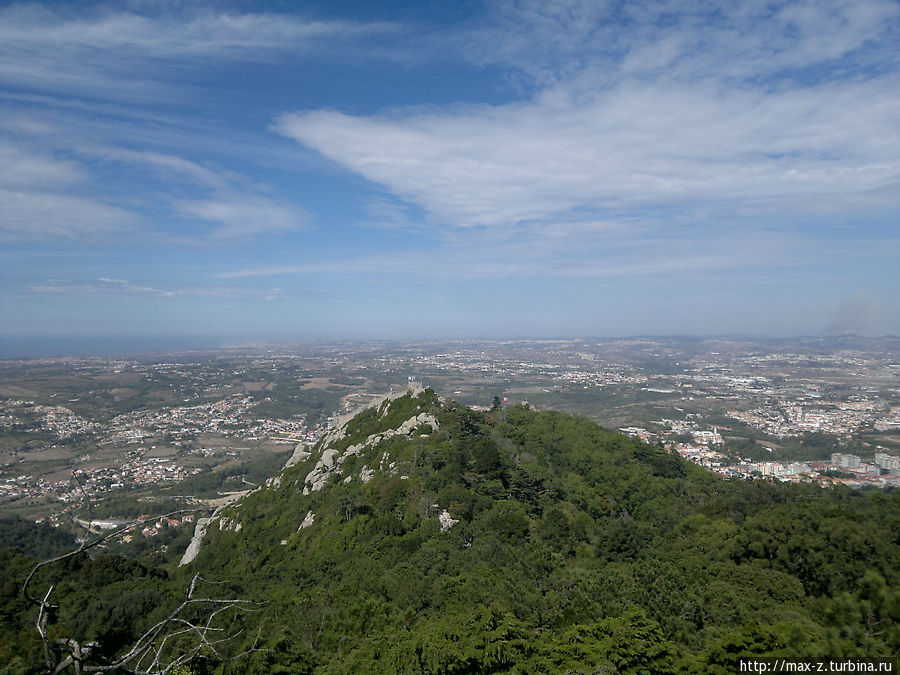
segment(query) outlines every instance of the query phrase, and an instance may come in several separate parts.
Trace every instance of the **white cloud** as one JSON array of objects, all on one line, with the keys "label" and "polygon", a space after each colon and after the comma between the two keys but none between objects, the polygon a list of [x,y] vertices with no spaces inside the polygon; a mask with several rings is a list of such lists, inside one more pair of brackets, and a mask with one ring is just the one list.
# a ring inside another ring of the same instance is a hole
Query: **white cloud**
[{"label": "white cloud", "polygon": [[180,215],[218,224],[218,228],[212,232],[212,236],[224,239],[233,239],[266,233],[295,230],[308,222],[308,214],[298,206],[270,196],[265,190],[246,177],[235,172],[206,166],[179,156],[151,151],[134,151],[117,148],[100,147],[85,150],[115,161],[148,166],[161,173],[165,179],[175,175],[187,178],[195,184],[209,191],[209,196],[202,199],[172,200],[172,208]]},{"label": "white cloud", "polygon": [[124,229],[137,223],[137,218],[134,213],[96,198],[80,194],[88,183],[88,176],[81,166],[71,160],[61,160],[48,153],[0,140],[0,239],[7,241],[18,241],[49,238],[71,238],[92,237]]},{"label": "white cloud", "polygon": [[[209,236],[225,239],[245,238],[252,235],[297,229],[308,222],[308,214],[300,207],[271,195],[267,187],[238,172],[211,164],[200,163],[178,155],[149,150],[133,150],[106,143],[82,143],[73,144],[74,152],[93,159],[99,158],[117,165],[127,165],[164,182],[172,187],[160,199],[178,216],[218,224]],[[197,194],[198,198],[183,198],[185,192]]]},{"label": "white cloud", "polygon": [[303,20],[293,16],[276,14],[234,14],[205,12],[194,16],[172,13],[159,17],[123,12],[95,13],[88,18],[74,19],[46,8],[31,5],[6,8],[0,15],[0,39],[10,48],[14,46],[32,52],[77,50],[131,53],[154,57],[188,57],[197,55],[255,60],[267,52],[277,50],[300,50],[327,40],[389,30],[390,24],[356,24],[348,22]]},{"label": "white cloud", "polygon": [[[642,2],[599,2],[595,0],[560,0],[551,4],[534,0],[496,0],[490,23],[457,39],[460,53],[477,63],[503,63],[531,76],[543,87],[590,73],[594,81],[613,82],[624,73],[645,72],[675,64],[669,74],[681,77],[710,77],[758,78],[789,68],[800,68],[844,57],[876,41],[894,42],[900,10],[894,0],[840,0],[749,2],[738,0],[662,0]],[[897,63],[898,49],[880,44],[877,58]]]},{"label": "white cloud", "polygon": [[28,190],[17,191],[0,188],[0,240],[17,241],[37,239],[95,237],[119,231],[136,224],[138,219],[132,212],[91,199],[51,192]]},{"label": "white cloud", "polygon": [[394,29],[387,23],[358,24],[349,22],[307,20],[290,15],[258,13],[232,14],[190,9],[158,15],[90,9],[77,16],[36,5],[18,5],[0,10],[0,80],[27,88],[76,93],[81,96],[98,94],[114,99],[158,101],[172,98],[181,75],[194,66],[212,61],[267,61],[279,53],[319,54],[323,51],[336,54],[369,36],[377,36]]},{"label": "white cloud", "polygon": [[31,293],[53,295],[68,295],[83,296],[87,295],[136,296],[145,296],[163,298],[180,298],[187,297],[236,299],[241,300],[274,300],[286,297],[286,293],[281,288],[247,288],[200,285],[179,286],[168,284],[129,281],[124,279],[102,277],[97,279],[76,281],[69,280],[63,281],[52,279],[45,282],[27,285],[26,290]]},{"label": "white cloud", "polygon": [[900,77],[886,76],[866,81],[823,85],[773,92],[757,88],[725,88],[713,82],[692,85],[626,80],[585,100],[561,94],[531,103],[473,107],[462,111],[401,116],[355,117],[328,110],[281,116],[276,129],[431,212],[438,221],[465,226],[494,225],[552,217],[577,209],[607,209],[689,205],[695,202],[774,205],[804,211],[810,203],[817,209],[841,209],[846,200],[883,201],[885,188],[900,183],[900,136],[896,132],[900,109]]},{"label": "white cloud", "polygon": [[[60,159],[50,150],[37,150],[27,145],[0,140],[0,237],[9,240],[85,237],[116,232],[138,225],[141,218],[131,209],[137,207],[136,200],[128,195],[121,197],[131,208],[115,205],[110,197],[103,194],[102,181],[85,170],[84,165],[90,162],[97,168],[97,159],[110,163],[117,172],[124,166],[173,186],[154,206],[167,203],[173,215],[215,224],[204,238],[237,239],[260,234],[293,230],[306,223],[309,217],[301,208],[270,195],[266,189],[243,175],[217,167],[207,166],[176,155],[147,150],[137,151],[102,143],[69,140],[65,133],[42,141],[44,145],[64,145],[56,153],[63,152],[72,159]],[[198,198],[176,198],[186,194],[196,194]],[[143,195],[137,202],[148,201]]]},{"label": "white cloud", "polygon": [[900,116],[900,48],[895,39],[900,7],[890,0],[754,3],[669,1],[624,3],[567,0],[557,3],[513,0],[495,2],[492,23],[454,38],[459,53],[478,63],[502,63],[531,78],[536,87],[527,102],[357,116],[324,109],[280,116],[274,129],[427,210],[437,224],[497,226],[557,218],[568,213],[669,208],[682,212],[772,214],[850,218],[869,209],[897,208],[900,183],[900,142],[896,121]]},{"label": "white cloud", "polygon": [[58,159],[43,153],[34,151],[0,140],[0,186],[13,187],[39,187],[64,186],[84,180],[84,172],[72,162]]},{"label": "white cloud", "polygon": [[258,278],[270,276],[354,279],[393,279],[400,269],[408,282],[428,287],[429,282],[459,279],[573,279],[596,280],[626,278],[668,278],[727,275],[739,269],[794,268],[830,260],[848,260],[859,256],[859,252],[824,250],[809,238],[779,234],[729,231],[709,234],[699,248],[694,237],[671,234],[663,223],[603,221],[559,222],[525,227],[459,231],[444,238],[439,248],[418,247],[375,254],[310,258],[300,263],[281,263],[224,271],[213,276],[220,279]]},{"label": "white cloud", "polygon": [[241,194],[230,194],[225,196],[202,200],[176,202],[175,207],[182,215],[218,224],[218,228],[212,233],[213,237],[223,239],[235,239],[265,233],[290,231],[300,227],[306,222],[306,216],[302,210],[295,206],[257,195]]},{"label": "white cloud", "polygon": [[93,147],[82,147],[78,148],[82,153],[96,155],[112,161],[148,166],[153,168],[164,175],[177,174],[187,178],[196,183],[212,189],[228,189],[229,181],[221,170],[215,170],[179,156],[152,151],[137,151],[105,146]]}]

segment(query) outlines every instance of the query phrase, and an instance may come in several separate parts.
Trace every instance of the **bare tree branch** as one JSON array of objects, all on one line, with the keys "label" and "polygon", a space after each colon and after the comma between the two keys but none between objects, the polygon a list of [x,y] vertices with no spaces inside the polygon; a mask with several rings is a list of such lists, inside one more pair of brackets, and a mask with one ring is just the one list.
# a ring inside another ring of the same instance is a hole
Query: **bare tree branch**
[{"label": "bare tree branch", "polygon": [[[164,618],[145,631],[123,654],[111,660],[101,657],[99,643],[80,644],[74,639],[61,639],[51,643],[46,627],[55,617],[58,607],[49,601],[55,586],[51,585],[41,600],[29,591],[38,570],[85,552],[121,534],[146,519],[135,519],[119,528],[89,542],[87,538],[77,548],[34,565],[22,587],[24,597],[39,608],[36,627],[41,639],[48,673],[55,675],[72,668],[77,675],[115,671],[137,675],[168,675],[180,666],[185,665],[198,656],[206,654],[220,661],[228,662],[259,650],[259,633],[250,648],[235,656],[226,658],[220,648],[233,641],[243,633],[243,629],[233,629],[239,614],[256,611],[261,604],[242,599],[205,597],[196,597],[201,584],[216,584],[225,582],[207,582],[197,573],[192,578],[183,601]],[[192,511],[188,509],[169,512],[156,518],[164,518]],[[192,620],[186,616],[188,610],[200,619]],[[230,615],[230,626],[219,625]],[[177,644],[187,638],[191,642],[186,646]]]},{"label": "bare tree branch", "polygon": [[73,471],[72,474],[87,504],[88,514],[88,532],[91,533],[91,526],[93,522],[92,513],[92,503],[90,498],[84,489],[83,484],[79,478],[76,471]]}]

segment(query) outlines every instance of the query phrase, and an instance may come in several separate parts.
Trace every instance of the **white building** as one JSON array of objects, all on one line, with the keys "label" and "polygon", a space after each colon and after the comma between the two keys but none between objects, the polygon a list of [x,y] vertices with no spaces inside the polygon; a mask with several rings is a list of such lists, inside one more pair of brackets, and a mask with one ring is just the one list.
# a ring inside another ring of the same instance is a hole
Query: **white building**
[{"label": "white building", "polygon": [[875,452],[875,464],[884,469],[891,470],[900,470],[900,457],[891,456],[883,452]]},{"label": "white building", "polygon": [[859,457],[851,454],[837,453],[831,453],[831,465],[840,468],[856,468],[860,466],[861,461]]}]

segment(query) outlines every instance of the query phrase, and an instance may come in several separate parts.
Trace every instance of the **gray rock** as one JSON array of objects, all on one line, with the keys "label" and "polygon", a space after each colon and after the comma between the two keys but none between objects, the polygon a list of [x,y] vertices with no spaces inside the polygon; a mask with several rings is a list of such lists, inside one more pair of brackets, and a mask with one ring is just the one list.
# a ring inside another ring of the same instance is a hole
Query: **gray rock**
[{"label": "gray rock", "polygon": [[299,443],[295,448],[293,453],[284,466],[283,469],[289,468],[307,459],[311,454],[309,451],[308,446],[304,443]]},{"label": "gray rock", "polygon": [[438,516],[439,520],[442,533],[448,531],[460,521],[457,519],[453,519],[445,508],[442,513]]},{"label": "gray rock", "polygon": [[312,511],[308,511],[304,519],[301,523],[298,529],[298,532],[303,529],[307,528],[313,525],[315,519],[315,515]]},{"label": "gray rock", "polygon": [[214,516],[207,518],[198,518],[195,527],[194,534],[179,564],[179,567],[189,564],[196,558],[199,553],[203,539],[206,533],[207,529],[216,519]]}]

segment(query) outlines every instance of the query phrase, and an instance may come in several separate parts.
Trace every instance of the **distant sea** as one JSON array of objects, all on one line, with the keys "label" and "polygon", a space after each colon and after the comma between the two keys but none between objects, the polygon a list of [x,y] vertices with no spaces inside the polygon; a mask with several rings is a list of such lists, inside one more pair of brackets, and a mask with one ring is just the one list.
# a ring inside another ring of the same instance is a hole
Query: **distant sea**
[{"label": "distant sea", "polygon": [[80,336],[76,337],[62,336],[51,337],[43,336],[0,336],[0,359],[27,359],[34,358],[102,356],[123,356],[150,353],[162,353],[200,349],[212,349],[221,348],[225,342],[220,338],[200,336]]}]

